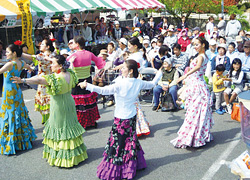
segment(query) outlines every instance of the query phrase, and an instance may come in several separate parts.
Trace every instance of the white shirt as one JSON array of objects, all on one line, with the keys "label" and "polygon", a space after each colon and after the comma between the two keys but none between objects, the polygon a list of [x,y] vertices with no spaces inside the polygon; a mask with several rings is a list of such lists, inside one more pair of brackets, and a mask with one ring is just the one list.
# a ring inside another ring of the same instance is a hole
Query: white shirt
[{"label": "white shirt", "polygon": [[88,83],[86,89],[92,92],[96,92],[99,94],[106,95],[110,95],[114,94],[115,99],[116,103],[114,114],[115,117],[123,119],[127,119],[131,118],[136,115],[136,107],[135,103],[139,93],[141,89],[150,89],[154,87],[160,79],[162,72],[158,71],[153,81],[144,81],[139,79],[133,78],[125,78],[121,76],[117,78],[114,84],[107,86],[103,87],[99,87]]},{"label": "white shirt", "polygon": [[230,64],[232,64],[232,62],[235,58],[239,58],[240,54],[240,53],[235,51],[230,54],[228,50],[226,53],[226,56],[230,58]]},{"label": "white shirt", "polygon": [[141,52],[135,52],[137,53],[130,54],[128,58],[126,59],[130,59],[134,60],[140,64],[140,68],[137,70],[141,71],[140,70],[145,64],[146,63],[143,58],[143,53]]},{"label": "white shirt", "polygon": [[133,19],[133,26],[134,28],[139,21],[139,19],[136,15]]},{"label": "white shirt", "polygon": [[86,28],[83,28],[82,32],[83,36],[86,41],[92,41],[92,29],[91,28],[87,26]]}]

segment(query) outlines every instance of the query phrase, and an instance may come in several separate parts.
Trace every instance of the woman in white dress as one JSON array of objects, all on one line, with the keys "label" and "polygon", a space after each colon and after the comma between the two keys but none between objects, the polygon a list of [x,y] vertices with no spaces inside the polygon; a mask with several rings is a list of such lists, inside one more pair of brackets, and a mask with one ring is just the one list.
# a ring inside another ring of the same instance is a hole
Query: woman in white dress
[{"label": "woman in white dress", "polygon": [[184,122],[178,132],[178,137],[171,141],[174,146],[180,148],[193,147],[197,147],[204,146],[208,142],[210,142],[213,138],[210,132],[210,128],[211,128],[213,124],[212,111],[212,99],[208,88],[204,80],[203,76],[205,72],[208,60],[208,58],[205,53],[205,51],[209,46],[208,42],[204,39],[204,33],[195,40],[195,48],[199,55],[191,62],[190,67],[190,71],[181,77],[179,81],[186,79],[193,84],[186,88],[186,112]]}]

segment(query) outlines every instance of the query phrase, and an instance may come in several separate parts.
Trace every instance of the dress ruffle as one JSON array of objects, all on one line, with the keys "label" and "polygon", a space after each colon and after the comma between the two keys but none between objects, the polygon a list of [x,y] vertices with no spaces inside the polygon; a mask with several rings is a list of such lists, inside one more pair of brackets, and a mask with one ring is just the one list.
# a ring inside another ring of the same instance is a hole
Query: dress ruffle
[{"label": "dress ruffle", "polygon": [[136,170],[138,170],[146,168],[146,162],[144,158],[144,154],[143,150],[139,150],[138,152],[137,150],[137,159],[135,160],[131,160],[121,165],[117,165],[106,161],[106,157],[105,156],[97,168],[97,177],[103,180],[111,180],[132,179],[134,178],[136,174]]},{"label": "dress ruffle", "polygon": [[[17,110],[10,114],[9,115],[10,111],[5,112],[5,116],[2,122],[0,131],[0,148],[1,148],[0,154],[10,155],[11,154],[16,154],[16,150],[27,150],[32,148],[32,146],[31,142],[35,140],[38,137],[35,135],[35,131],[32,125],[28,115],[28,111],[26,107],[25,106],[22,108],[18,110]],[[11,129],[14,125],[14,134]],[[14,112],[14,117],[13,115]]]},{"label": "dress ruffle", "polygon": [[96,92],[91,92],[93,93],[82,95],[72,95],[75,101],[75,105],[81,105],[85,106],[87,105],[91,105],[95,103],[96,103],[96,99],[98,95]]},{"label": "dress ruffle", "polygon": [[79,123],[83,126],[81,127],[87,128],[85,127],[95,126],[95,123],[100,117],[99,111],[97,106],[96,106],[91,109],[87,109],[86,111],[77,110],[77,116]]},{"label": "dress ruffle", "polygon": [[54,128],[50,126],[46,125],[49,121],[47,121],[45,125],[45,127],[43,133],[43,137],[47,138],[48,139],[53,139],[55,141],[66,140],[73,139],[83,134],[86,131],[79,125],[81,124],[76,123],[75,125],[70,127],[69,129],[68,127],[62,128]]}]

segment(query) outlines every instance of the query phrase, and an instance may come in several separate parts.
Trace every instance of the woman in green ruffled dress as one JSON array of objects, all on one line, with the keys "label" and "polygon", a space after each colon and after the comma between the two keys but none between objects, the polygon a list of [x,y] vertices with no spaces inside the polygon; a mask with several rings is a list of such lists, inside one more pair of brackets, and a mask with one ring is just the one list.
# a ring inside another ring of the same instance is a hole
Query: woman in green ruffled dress
[{"label": "woman in green ruffled dress", "polygon": [[53,59],[51,67],[54,74],[46,75],[39,77],[35,77],[27,79],[22,79],[18,77],[14,77],[13,79],[15,83],[40,84],[46,85],[47,93],[51,95],[50,108],[50,115],[48,120],[45,124],[45,127],[43,133],[44,138],[43,142],[44,146],[43,154],[43,158],[46,158],[51,166],[67,167],[71,167],[78,164],[88,158],[85,145],[83,141],[82,135],[85,130],[78,121],[76,113],[75,102],[71,95],[71,89],[79,82],[74,72],[70,68],[68,70],[69,64],[63,56],[57,56]]}]

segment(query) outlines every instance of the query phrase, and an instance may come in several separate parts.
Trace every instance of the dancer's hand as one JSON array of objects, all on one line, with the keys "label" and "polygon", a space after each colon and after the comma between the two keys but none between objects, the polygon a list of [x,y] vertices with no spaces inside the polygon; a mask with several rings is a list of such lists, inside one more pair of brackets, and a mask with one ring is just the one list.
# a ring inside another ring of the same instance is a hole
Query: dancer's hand
[{"label": "dancer's hand", "polygon": [[78,86],[79,86],[83,89],[87,87],[87,81],[85,79],[85,81],[78,84]]},{"label": "dancer's hand", "polygon": [[11,83],[23,83],[23,81],[20,77],[16,77],[16,76],[10,79],[14,82]]},{"label": "dancer's hand", "polygon": [[187,74],[186,74],[182,76],[177,80],[177,84],[182,81],[187,77]]}]

